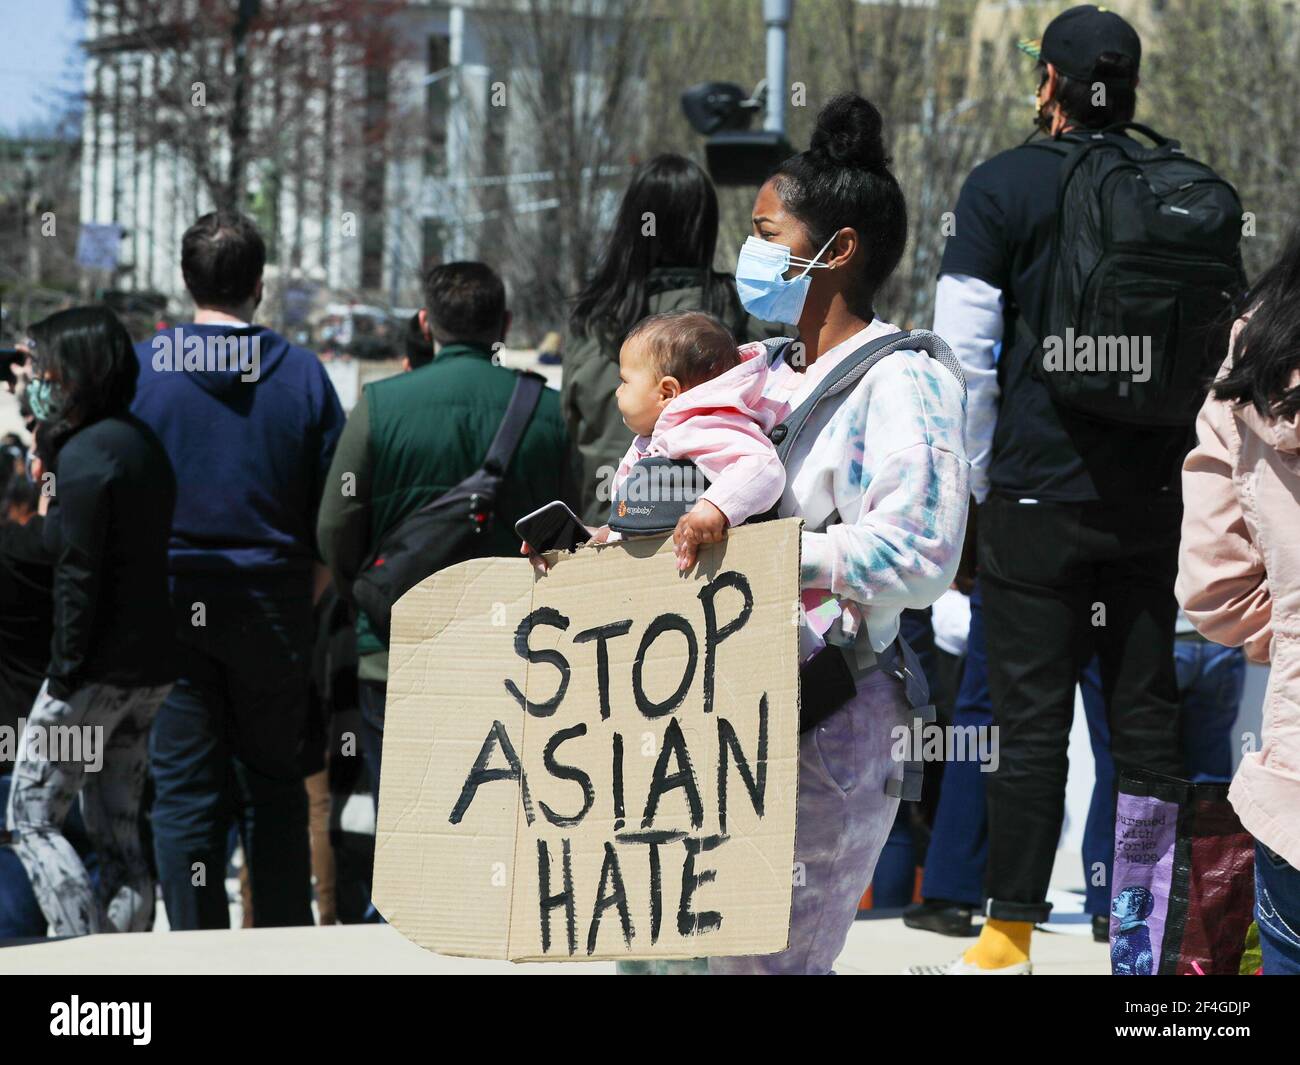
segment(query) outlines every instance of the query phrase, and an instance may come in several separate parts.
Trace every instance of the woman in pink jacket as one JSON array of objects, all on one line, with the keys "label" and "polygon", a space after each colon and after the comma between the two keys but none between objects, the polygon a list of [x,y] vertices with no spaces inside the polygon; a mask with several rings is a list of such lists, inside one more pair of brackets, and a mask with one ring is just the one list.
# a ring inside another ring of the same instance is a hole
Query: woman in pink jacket
[{"label": "woman in pink jacket", "polygon": [[1256,911],[1266,974],[1300,974],[1300,234],[1297,230],[1281,260],[1262,277],[1247,300],[1252,312],[1237,323],[1227,359],[1196,422],[1198,443],[1185,461],[1183,476],[1184,515],[1177,596],[1191,622],[1209,639],[1228,646],[1243,645],[1250,660],[1271,665],[1260,749],[1245,754],[1231,786],[1230,798],[1246,829],[1256,838]]}]

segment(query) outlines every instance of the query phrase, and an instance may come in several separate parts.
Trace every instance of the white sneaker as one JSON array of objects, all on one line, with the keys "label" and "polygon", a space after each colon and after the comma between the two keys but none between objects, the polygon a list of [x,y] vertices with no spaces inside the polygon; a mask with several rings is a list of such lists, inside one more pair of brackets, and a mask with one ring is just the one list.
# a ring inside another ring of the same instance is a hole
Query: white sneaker
[{"label": "white sneaker", "polygon": [[1021,975],[1032,975],[1032,963],[1028,960],[1008,966],[994,969],[986,969],[965,961],[964,957],[960,956],[946,965],[914,965],[904,971],[904,975],[978,975],[982,976]]}]

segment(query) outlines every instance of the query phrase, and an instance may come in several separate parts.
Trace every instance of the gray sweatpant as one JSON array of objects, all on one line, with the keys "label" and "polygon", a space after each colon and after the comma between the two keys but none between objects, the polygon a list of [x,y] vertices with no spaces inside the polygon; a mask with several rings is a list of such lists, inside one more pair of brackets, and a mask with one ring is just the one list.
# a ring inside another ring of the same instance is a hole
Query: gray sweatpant
[{"label": "gray sweatpant", "polygon": [[[138,825],[139,805],[147,774],[149,724],[172,685],[126,688],[108,684],[89,684],[75,691],[66,702],[52,697],[44,684],[27,721],[14,768],[8,810],[14,850],[22,862],[52,935],[64,936],[113,931],[146,931],[152,919],[154,883],[141,848]],[[82,861],[60,831],[65,817],[77,795],[99,861],[99,892],[97,897]]]},{"label": "gray sweatpant", "polygon": [[859,683],[856,696],[819,725],[801,735],[795,850],[796,873],[787,949],[776,954],[709,958],[709,973],[717,974],[830,974],[855,919],[860,899],[870,882],[901,800],[885,793],[886,780],[901,776],[902,766],[892,758],[893,728],[912,717],[903,682],[883,669],[869,674]]}]

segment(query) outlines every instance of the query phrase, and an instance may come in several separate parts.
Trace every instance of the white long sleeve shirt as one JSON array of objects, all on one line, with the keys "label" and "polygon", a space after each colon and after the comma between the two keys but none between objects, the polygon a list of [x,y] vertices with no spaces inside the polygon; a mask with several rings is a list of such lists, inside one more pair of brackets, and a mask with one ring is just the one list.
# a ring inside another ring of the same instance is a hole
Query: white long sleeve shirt
[{"label": "white long sleeve shirt", "polygon": [[1003,339],[1003,294],[998,288],[972,276],[957,274],[942,274],[937,285],[933,330],[948,343],[963,369],[967,387],[965,447],[970,464],[970,489],[977,502],[983,503],[989,491],[989,468],[997,419],[999,392],[996,367]]}]

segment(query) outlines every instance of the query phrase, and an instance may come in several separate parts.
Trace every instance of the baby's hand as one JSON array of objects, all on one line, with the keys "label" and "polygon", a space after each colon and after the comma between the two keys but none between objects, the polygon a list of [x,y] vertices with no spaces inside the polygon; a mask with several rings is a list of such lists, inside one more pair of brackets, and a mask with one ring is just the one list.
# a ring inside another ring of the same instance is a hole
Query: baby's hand
[{"label": "baby's hand", "polygon": [[686,572],[696,563],[699,546],[722,541],[729,522],[721,510],[709,501],[702,499],[686,514],[680,518],[674,530],[673,539],[679,572]]}]

